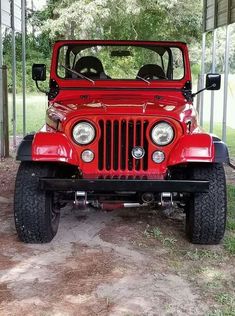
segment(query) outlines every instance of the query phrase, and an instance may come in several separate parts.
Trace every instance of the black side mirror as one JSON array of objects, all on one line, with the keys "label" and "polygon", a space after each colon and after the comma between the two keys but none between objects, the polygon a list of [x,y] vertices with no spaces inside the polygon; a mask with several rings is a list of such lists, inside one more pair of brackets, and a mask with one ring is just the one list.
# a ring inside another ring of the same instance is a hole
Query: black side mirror
[{"label": "black side mirror", "polygon": [[206,79],[206,89],[209,90],[219,90],[221,85],[221,76],[220,74],[216,74],[210,73],[211,74],[207,74]]},{"label": "black side mirror", "polygon": [[46,65],[44,64],[33,64],[32,69],[32,79],[35,81],[45,81],[46,79]]}]

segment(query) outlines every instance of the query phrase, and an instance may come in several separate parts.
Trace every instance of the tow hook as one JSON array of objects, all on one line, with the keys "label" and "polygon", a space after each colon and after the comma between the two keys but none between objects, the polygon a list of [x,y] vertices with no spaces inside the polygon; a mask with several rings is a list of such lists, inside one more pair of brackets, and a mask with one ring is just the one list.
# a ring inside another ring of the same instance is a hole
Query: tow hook
[{"label": "tow hook", "polygon": [[173,198],[172,193],[168,192],[162,192],[161,195],[160,205],[163,207],[172,207],[173,205]]},{"label": "tow hook", "polygon": [[87,198],[87,192],[81,191],[76,191],[75,193],[75,197],[74,204],[80,209],[84,209],[86,208],[88,203]]}]

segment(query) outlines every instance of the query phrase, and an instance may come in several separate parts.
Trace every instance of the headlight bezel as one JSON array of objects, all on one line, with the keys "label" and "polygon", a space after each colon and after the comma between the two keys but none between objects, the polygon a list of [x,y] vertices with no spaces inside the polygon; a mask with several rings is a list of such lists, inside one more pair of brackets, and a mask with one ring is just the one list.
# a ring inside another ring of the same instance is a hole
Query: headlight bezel
[{"label": "headlight bezel", "polygon": [[[175,138],[175,130],[174,126],[170,123],[166,121],[159,121],[155,123],[152,127],[150,131],[150,137],[152,141],[156,146],[163,147],[170,145],[174,140]],[[157,126],[163,123],[166,124],[170,127],[171,127],[172,131],[172,136],[170,141],[166,143],[162,144],[157,143],[154,139],[153,135],[153,131],[157,128]]]},{"label": "headlight bezel", "polygon": [[[87,146],[91,144],[95,141],[97,134],[97,130],[95,126],[92,122],[84,120],[83,120],[76,122],[73,126],[71,130],[71,132],[72,138],[75,143],[80,146]],[[93,138],[88,142],[86,143],[82,143],[78,142],[74,136],[74,130],[79,124],[83,124],[81,123],[89,125],[93,130],[94,134]]]}]

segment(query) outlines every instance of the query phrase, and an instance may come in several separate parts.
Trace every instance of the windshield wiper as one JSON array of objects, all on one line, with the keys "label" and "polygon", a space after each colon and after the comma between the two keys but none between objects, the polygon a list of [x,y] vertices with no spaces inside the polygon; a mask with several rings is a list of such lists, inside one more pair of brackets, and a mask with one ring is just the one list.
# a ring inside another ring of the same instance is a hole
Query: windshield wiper
[{"label": "windshield wiper", "polygon": [[142,77],[137,75],[136,78],[140,79],[147,83],[148,83],[149,86],[151,83],[151,82],[146,79]]},{"label": "windshield wiper", "polygon": [[95,85],[95,81],[91,79],[76,71],[65,66],[61,64],[59,65],[66,70],[71,72],[72,73],[76,74],[78,76],[83,79],[85,79],[91,82],[92,82],[93,85]]}]

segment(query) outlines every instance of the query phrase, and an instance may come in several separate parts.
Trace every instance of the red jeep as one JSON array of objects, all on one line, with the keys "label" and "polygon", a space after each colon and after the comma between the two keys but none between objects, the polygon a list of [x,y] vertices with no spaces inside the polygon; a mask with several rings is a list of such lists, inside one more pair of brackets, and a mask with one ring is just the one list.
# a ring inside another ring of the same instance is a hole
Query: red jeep
[{"label": "red jeep", "polygon": [[[107,209],[123,206],[140,205],[154,205],[168,207],[176,204],[186,213],[186,233],[191,242],[201,244],[218,244],[224,235],[226,216],[226,184],[223,163],[229,162],[227,146],[217,137],[206,133],[199,127],[197,113],[193,104],[193,99],[189,58],[186,44],[181,42],[125,41],[83,40],[56,41],[53,51],[48,96],[49,104],[46,114],[46,125],[34,135],[27,135],[18,148],[17,160],[21,161],[16,180],[14,209],[16,230],[20,239],[25,242],[42,243],[51,241],[57,232],[61,208],[71,199],[81,208],[90,205]],[[41,91],[38,82],[46,79],[46,67],[42,64],[34,64],[32,71],[33,78]],[[214,90],[220,89],[220,74],[207,74],[205,89]]]}]

